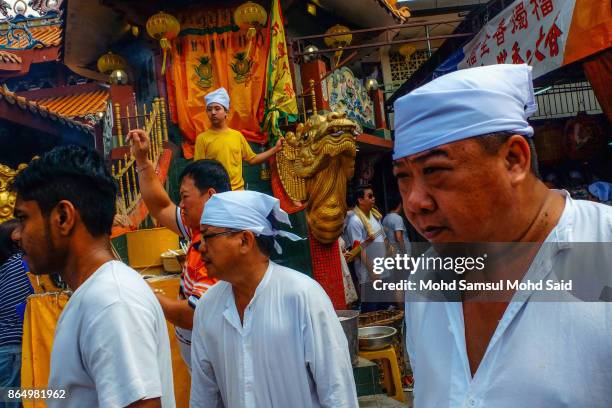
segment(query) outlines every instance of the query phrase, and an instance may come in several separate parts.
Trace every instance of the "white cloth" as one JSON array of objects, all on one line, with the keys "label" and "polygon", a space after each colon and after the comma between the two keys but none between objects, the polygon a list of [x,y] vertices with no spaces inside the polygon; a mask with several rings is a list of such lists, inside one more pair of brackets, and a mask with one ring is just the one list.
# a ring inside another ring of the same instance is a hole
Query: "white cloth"
[{"label": "white cloth", "polygon": [[[356,240],[362,243],[369,237],[365,227],[357,215],[353,214],[348,221],[346,229],[346,234],[349,241],[347,244],[353,246]],[[377,236],[373,242],[368,245],[365,249],[366,256],[369,263],[372,264],[374,258],[386,256],[385,236],[383,229],[383,233]],[[359,254],[354,261],[355,270],[358,280],[362,284],[387,276],[386,272],[378,276],[373,274],[361,260],[361,256]],[[379,221],[370,213],[369,221],[374,235],[383,228]]]},{"label": "white cloth", "polygon": [[[503,408],[526,407],[578,407],[601,408],[612,407],[612,394],[609,389],[612,382],[612,337],[609,332],[612,325],[612,302],[550,302],[514,301],[509,304],[493,335],[476,373],[472,379],[466,350],[462,302],[410,302],[408,297],[406,305],[406,342],[415,379],[414,408],[445,407]],[[556,242],[612,242],[612,208],[586,201],[573,200],[565,192],[566,202],[562,217],[547,239],[549,250],[538,254],[525,278],[539,281],[562,267],[571,258],[572,246],[566,244],[552,245]]]},{"label": "white cloth", "polygon": [[223,106],[227,110],[229,110],[230,104],[230,99],[228,93],[225,88],[221,87],[205,95],[206,107],[212,103],[217,103]]},{"label": "white cloth", "polygon": [[231,285],[223,280],[217,283],[200,299],[195,313],[192,347],[192,379],[190,407],[264,407],[269,408],[334,407],[358,407],[352,368],[346,338],[330,301],[320,285],[306,275],[271,262],[250,303],[245,309],[242,324],[237,310]]},{"label": "white cloth", "polygon": [[403,218],[398,214],[394,212],[390,212],[383,218],[382,223],[385,233],[390,244],[394,246],[397,252],[398,253],[402,253],[398,242],[395,236],[395,231],[401,231],[403,236],[405,251],[406,254],[410,254],[410,243],[406,227]]},{"label": "white cloth", "polygon": [[137,272],[118,261],[111,261],[104,264],[75,291],[61,314],[56,328],[51,357],[50,375],[47,389],[66,390],[67,399],[46,400],[47,408],[124,407],[139,400],[161,397],[163,407],[175,407],[170,346],[166,322],[161,308],[151,289]]},{"label": "white cloth", "polygon": [[[299,236],[289,232],[275,229],[268,218],[272,217],[277,221],[291,226],[288,214],[280,208],[280,201],[274,197],[256,191],[236,190],[215,194],[208,200],[203,211],[200,224],[244,231],[250,231],[257,235],[270,236],[282,236],[293,241],[302,240]],[[274,240],[274,246],[278,253],[282,253],[281,246]]]},{"label": "white cloth", "polygon": [[445,75],[436,79],[400,98],[394,104],[394,121],[395,135],[394,160],[421,152],[449,143],[475,136],[504,131],[509,131],[529,137],[533,136],[533,128],[527,123],[527,118],[537,110],[533,89],[531,67],[527,65],[500,64],[460,70]]}]

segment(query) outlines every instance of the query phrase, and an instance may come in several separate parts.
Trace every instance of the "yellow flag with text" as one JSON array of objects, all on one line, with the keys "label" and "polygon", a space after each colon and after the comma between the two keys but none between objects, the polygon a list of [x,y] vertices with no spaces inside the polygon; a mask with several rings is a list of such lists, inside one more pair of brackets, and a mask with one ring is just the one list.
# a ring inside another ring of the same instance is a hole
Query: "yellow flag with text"
[{"label": "yellow flag with text", "polygon": [[273,0],[269,23],[270,42],[266,76],[265,108],[264,121],[262,127],[268,134],[269,142],[273,143],[281,134],[279,126],[279,121],[284,119],[290,122],[296,121],[298,117],[297,101],[293,85],[287,52],[287,47],[280,4],[280,0]]}]

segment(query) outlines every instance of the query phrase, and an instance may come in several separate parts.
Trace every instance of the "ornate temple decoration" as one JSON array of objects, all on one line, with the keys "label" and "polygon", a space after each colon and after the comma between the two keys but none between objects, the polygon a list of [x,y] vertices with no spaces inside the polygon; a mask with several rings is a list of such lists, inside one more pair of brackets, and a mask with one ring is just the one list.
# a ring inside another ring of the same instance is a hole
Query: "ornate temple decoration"
[{"label": "ornate temple decoration", "polygon": [[356,151],[355,136],[360,133],[359,126],[343,113],[332,112],[326,115],[313,115],[303,124],[298,125],[295,133],[289,132],[285,135],[286,142],[281,150],[276,156],[280,178],[284,188],[291,199],[295,201],[306,201],[307,219],[310,231],[317,240],[325,244],[334,243],[341,234],[347,208],[346,199],[347,182],[353,177]]},{"label": "ornate temple decoration", "polygon": [[0,164],[0,223],[13,218],[13,211],[16,199],[16,194],[9,190],[9,186],[19,171],[23,170],[28,164],[19,164],[17,171],[5,165]]},{"label": "ornate temple decoration", "polygon": [[363,127],[372,128],[376,128],[375,121],[375,114],[373,101],[369,96],[366,88],[362,83],[360,79],[356,78],[351,70],[346,67],[342,67],[331,74],[322,82],[323,96],[328,101],[331,111],[337,112],[346,113],[348,118],[354,121]]}]

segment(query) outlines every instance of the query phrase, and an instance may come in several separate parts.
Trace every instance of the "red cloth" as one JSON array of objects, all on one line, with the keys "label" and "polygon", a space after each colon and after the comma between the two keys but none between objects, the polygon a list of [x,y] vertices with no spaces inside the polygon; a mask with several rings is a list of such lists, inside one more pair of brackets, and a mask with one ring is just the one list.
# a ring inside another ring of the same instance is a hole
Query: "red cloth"
[{"label": "red cloth", "polygon": [[313,235],[309,233],[309,240],[311,251],[312,267],[314,279],[321,285],[330,298],[335,309],[340,310],[346,309],[346,304],[344,286],[342,275],[339,246],[337,241],[330,245],[326,245],[319,242]]}]

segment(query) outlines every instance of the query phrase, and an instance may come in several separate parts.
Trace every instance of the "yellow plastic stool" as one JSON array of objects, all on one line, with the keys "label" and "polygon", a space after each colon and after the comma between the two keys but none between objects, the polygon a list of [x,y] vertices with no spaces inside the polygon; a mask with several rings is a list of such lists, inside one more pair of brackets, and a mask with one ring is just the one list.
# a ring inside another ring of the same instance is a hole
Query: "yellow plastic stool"
[{"label": "yellow plastic stool", "polygon": [[393,346],[389,346],[383,349],[372,351],[360,351],[359,356],[369,360],[381,360],[384,372],[384,384],[387,391],[387,395],[395,399],[400,402],[404,402],[404,396],[399,367],[395,350]]}]

